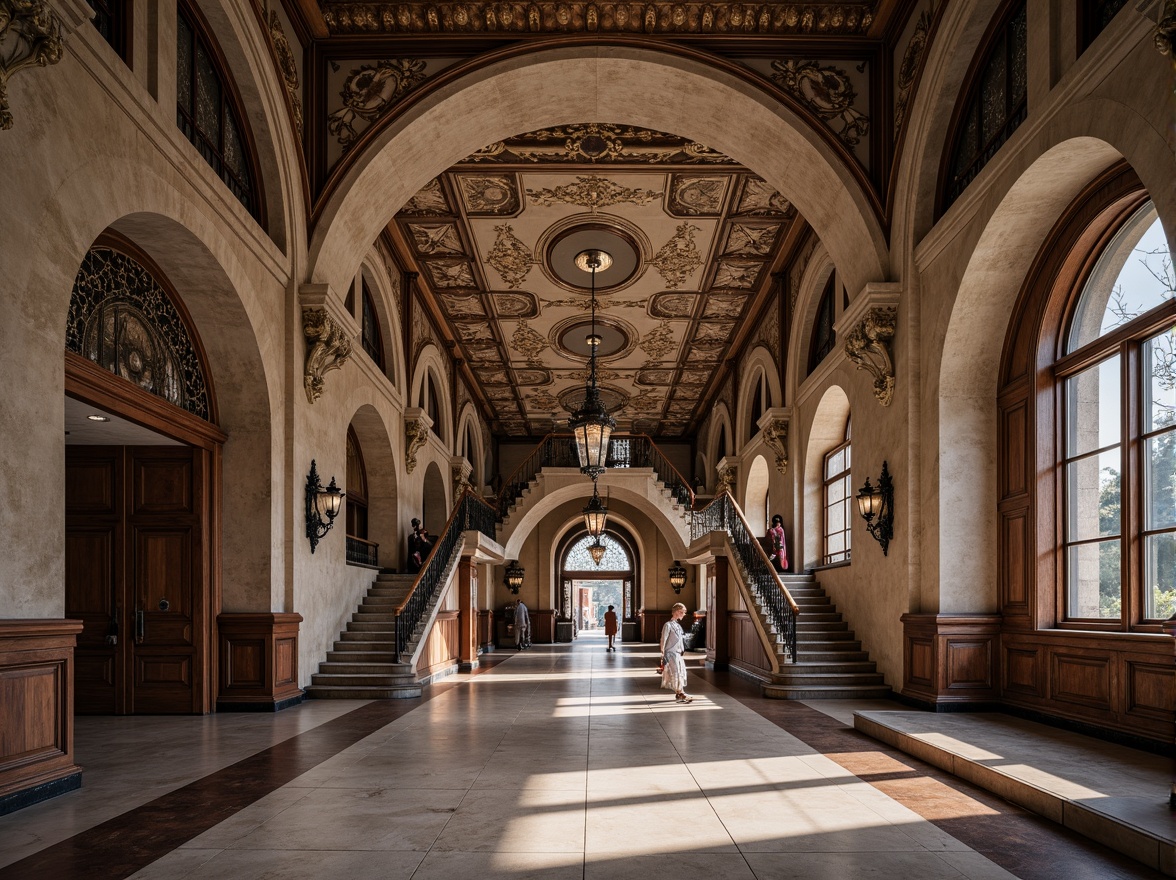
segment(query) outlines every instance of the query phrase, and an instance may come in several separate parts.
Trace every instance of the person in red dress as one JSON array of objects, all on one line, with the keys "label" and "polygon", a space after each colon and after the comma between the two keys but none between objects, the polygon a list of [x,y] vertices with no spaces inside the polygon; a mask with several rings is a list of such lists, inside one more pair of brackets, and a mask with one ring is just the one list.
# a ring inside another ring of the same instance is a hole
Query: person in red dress
[{"label": "person in red dress", "polygon": [[777,514],[772,517],[772,523],[769,533],[772,543],[772,550],[771,559],[778,571],[783,572],[788,569],[788,559],[785,532],[781,515]]},{"label": "person in red dress", "polygon": [[607,651],[615,652],[614,640],[618,630],[618,623],[616,614],[613,605],[609,605],[604,617],[604,623],[605,633],[608,638],[608,644]]}]

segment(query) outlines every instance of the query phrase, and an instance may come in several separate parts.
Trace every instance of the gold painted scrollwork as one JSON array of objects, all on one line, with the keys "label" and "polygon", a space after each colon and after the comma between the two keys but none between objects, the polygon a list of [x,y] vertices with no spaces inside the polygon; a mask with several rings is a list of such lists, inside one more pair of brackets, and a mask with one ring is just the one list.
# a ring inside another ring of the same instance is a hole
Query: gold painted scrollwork
[{"label": "gold painted scrollwork", "polygon": [[423,418],[407,421],[405,426],[406,432],[406,450],[405,457],[406,473],[411,474],[417,465],[417,454],[426,441],[430,430],[428,422]]},{"label": "gold painted scrollwork", "polygon": [[789,462],[788,449],[788,441],[789,423],[787,419],[773,419],[762,431],[763,440],[775,453],[775,464],[778,471],[781,475],[786,475]]},{"label": "gold painted scrollwork", "polygon": [[305,364],[304,385],[309,402],[313,404],[322,395],[324,387],[324,374],[331,370],[340,368],[350,356],[352,348],[350,340],[339,325],[321,308],[303,310],[304,333],[309,346]]},{"label": "gold painted scrollwork", "polygon": [[726,490],[730,493],[734,493],[735,475],[735,466],[721,462],[716,471],[717,476],[716,493]]},{"label": "gold painted scrollwork", "polygon": [[58,19],[45,0],[0,0],[0,129],[7,130],[13,126],[14,120],[9,108],[7,85],[9,79],[19,71],[36,66],[45,66],[58,63],[63,55],[63,40]]},{"label": "gold painted scrollwork", "polygon": [[844,346],[847,355],[859,368],[868,370],[874,377],[874,395],[881,405],[889,406],[893,398],[895,379],[891,348],[891,341],[895,333],[897,321],[897,306],[872,307],[857,325],[849,333]]},{"label": "gold painted scrollwork", "polygon": [[[1154,38],[1154,42],[1157,49],[1161,54],[1171,57],[1174,74],[1176,74],[1176,0],[1166,0],[1159,20]],[[1176,77],[1174,77],[1173,89],[1176,93]]]}]

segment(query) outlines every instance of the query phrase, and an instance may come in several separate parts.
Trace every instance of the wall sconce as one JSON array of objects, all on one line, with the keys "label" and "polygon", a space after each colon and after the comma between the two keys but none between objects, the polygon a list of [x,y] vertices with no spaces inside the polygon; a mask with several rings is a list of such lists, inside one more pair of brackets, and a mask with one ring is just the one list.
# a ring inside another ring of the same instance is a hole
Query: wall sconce
[{"label": "wall sconce", "polygon": [[306,533],[313,554],[319,541],[331,528],[342,507],[344,492],[336,484],[333,476],[327,488],[323,488],[317,471],[316,462],[312,460],[306,487]]},{"label": "wall sconce", "polygon": [[884,461],[877,489],[872,486],[869,477],[856,497],[859,512],[866,522],[868,531],[881,545],[884,555],[887,555],[888,545],[893,536],[893,485],[886,460]]},{"label": "wall sconce", "polygon": [[675,560],[673,565],[668,570],[670,585],[676,594],[680,594],[686,582],[686,569],[682,567],[679,561]]},{"label": "wall sconce", "polygon": [[505,571],[504,578],[504,583],[513,595],[518,595],[524,580],[524,568],[516,561],[509,563]]}]

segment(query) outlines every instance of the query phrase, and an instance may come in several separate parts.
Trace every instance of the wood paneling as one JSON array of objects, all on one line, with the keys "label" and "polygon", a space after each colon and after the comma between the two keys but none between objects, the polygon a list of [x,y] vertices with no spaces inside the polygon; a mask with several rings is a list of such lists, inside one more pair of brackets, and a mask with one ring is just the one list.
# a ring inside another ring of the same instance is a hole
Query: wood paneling
[{"label": "wood paneling", "polygon": [[729,610],[727,616],[729,648],[729,662],[734,665],[762,675],[769,675],[772,669],[771,662],[765,651],[754,621],[748,611]]},{"label": "wood paneling", "polygon": [[1027,400],[1021,399],[1002,409],[1000,415],[1001,443],[1005,457],[1005,465],[1000,472],[1001,485],[1000,490],[1001,500],[1024,494],[1028,489],[1028,470],[1027,439],[1028,409]]},{"label": "wood paneling", "polygon": [[42,787],[47,793],[81,773],[74,761],[73,738],[73,654],[76,638],[83,628],[80,620],[0,620],[0,785],[0,814],[18,804],[23,793]]},{"label": "wood paneling", "polygon": [[1019,692],[1026,695],[1037,697],[1044,695],[1041,685],[1041,651],[1034,649],[1013,648],[1005,645],[1004,662],[1005,677],[1002,688],[1006,692]]},{"label": "wood paneling", "polygon": [[494,642],[494,611],[487,609],[481,609],[477,612],[478,616],[478,641],[480,650],[484,651],[493,650]]},{"label": "wood paneling", "polygon": [[1171,664],[1165,666],[1128,660],[1125,665],[1126,677],[1125,711],[1129,714],[1149,716],[1161,721],[1171,720],[1176,710],[1176,672]]},{"label": "wood paneling", "polygon": [[1076,654],[1053,651],[1051,655],[1050,677],[1051,681],[1051,694],[1053,699],[1107,711],[1111,711],[1112,677],[1111,659],[1109,655]]},{"label": "wood paneling", "polygon": [[957,615],[905,614],[901,617],[904,628],[904,695],[933,704],[986,702],[996,698],[996,662],[1000,617],[995,615]]},{"label": "wood paneling", "polygon": [[530,611],[531,629],[531,640],[533,644],[541,643],[550,644],[555,642],[555,624],[556,612],[551,609],[540,609]]},{"label": "wood paneling", "polygon": [[673,617],[669,610],[647,609],[641,609],[638,613],[638,618],[640,625],[641,641],[656,644],[660,644],[661,631],[665,623]]},{"label": "wood paneling", "polygon": [[246,711],[272,711],[300,701],[303,691],[298,687],[297,642],[301,615],[294,613],[223,613],[217,617],[219,645],[219,680],[217,710]]},{"label": "wood paneling", "polygon": [[1030,537],[1028,516],[1023,512],[1001,515],[1002,537],[1002,548],[1000,588],[1002,609],[1006,615],[1029,616],[1029,563],[1032,555],[1028,552]]},{"label": "wood paneling", "polygon": [[925,688],[935,688],[935,647],[933,638],[916,637],[912,635],[907,641],[907,662],[908,676],[910,681]]},{"label": "wood paneling", "polygon": [[458,664],[460,653],[460,638],[459,613],[455,611],[439,611],[420,654],[416,670],[418,678],[423,678],[445,670]]},{"label": "wood paneling", "polygon": [[993,691],[994,687],[993,674],[993,665],[995,641],[991,636],[980,639],[961,638],[948,636],[945,640],[946,654],[946,685],[949,690],[974,690]]}]

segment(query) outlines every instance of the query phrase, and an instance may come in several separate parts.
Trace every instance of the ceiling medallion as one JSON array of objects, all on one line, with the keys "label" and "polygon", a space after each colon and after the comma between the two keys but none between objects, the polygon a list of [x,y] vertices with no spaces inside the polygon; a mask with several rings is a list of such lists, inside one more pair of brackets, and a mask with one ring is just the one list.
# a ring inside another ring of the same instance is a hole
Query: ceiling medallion
[{"label": "ceiling medallion", "polygon": [[657,191],[625,187],[610,180],[594,175],[577,176],[577,183],[536,190],[529,189],[525,192],[537,205],[549,207],[559,203],[583,206],[594,212],[601,208],[623,203],[641,206],[661,197],[664,193]]},{"label": "ceiling medallion", "polygon": [[[651,247],[640,227],[616,215],[604,213],[579,213],[554,222],[540,237],[535,247],[535,253],[542,256],[540,261],[543,272],[552,283],[574,293],[577,298],[563,301],[563,305],[573,305],[580,310],[586,310],[590,302],[582,297],[587,293],[582,284],[583,271],[576,263],[577,256],[586,251],[602,251],[611,255],[609,267],[599,269],[596,274],[596,293],[613,292],[625,287],[641,277],[647,254],[651,252]],[[608,305],[597,303],[601,309],[617,304],[609,301]],[[545,305],[555,305],[555,300],[545,299]]]}]

